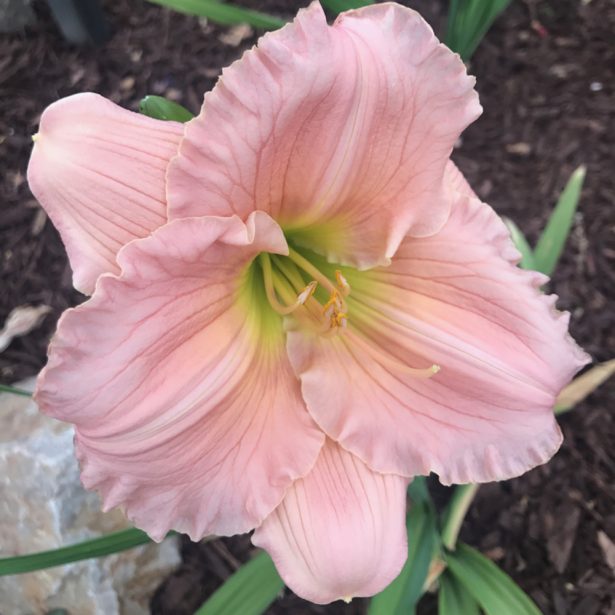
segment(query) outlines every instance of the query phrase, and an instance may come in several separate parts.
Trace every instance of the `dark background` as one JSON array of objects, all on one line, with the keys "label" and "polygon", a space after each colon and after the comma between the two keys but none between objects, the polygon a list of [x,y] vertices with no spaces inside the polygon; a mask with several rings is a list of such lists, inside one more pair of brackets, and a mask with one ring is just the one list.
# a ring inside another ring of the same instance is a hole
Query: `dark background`
[{"label": "dark background", "polygon": [[[587,164],[587,177],[573,231],[550,289],[560,295],[559,307],[572,312],[571,330],[575,338],[598,362],[615,357],[615,103],[615,3],[611,0],[515,0],[485,38],[470,64],[485,112],[464,135],[453,156],[481,198],[514,220],[534,242],[570,173],[580,164]],[[42,3],[34,3],[38,21],[22,33],[0,36],[0,323],[17,305],[45,303],[54,310],[37,330],[15,341],[0,356],[0,382],[10,383],[36,373],[44,364],[47,344],[60,312],[84,298],[71,288],[71,275],[59,237],[29,192],[24,178],[33,135],[43,108],[56,99],[80,91],[96,91],[133,110],[145,94],[159,94],[180,102],[196,113],[204,92],[212,87],[221,69],[254,43],[259,32],[253,32],[240,42],[238,32],[164,10],[140,0],[102,1],[113,32],[112,38],[99,48],[70,46],[63,40]],[[537,602],[546,614],[615,615],[615,574],[598,542],[601,531],[615,541],[615,388],[611,382],[562,419],[566,442],[552,462],[512,481],[482,487],[461,535],[501,565]],[[176,615],[189,614],[248,556],[249,540],[243,537],[200,545],[184,542],[184,565],[160,587],[152,603],[152,612]],[[287,593],[271,607],[271,613],[363,613],[364,601],[317,608]],[[446,4],[440,0],[405,2],[421,11],[442,38]],[[290,18],[302,3],[280,0],[241,3]],[[433,600],[425,600],[420,611],[432,612]]]}]

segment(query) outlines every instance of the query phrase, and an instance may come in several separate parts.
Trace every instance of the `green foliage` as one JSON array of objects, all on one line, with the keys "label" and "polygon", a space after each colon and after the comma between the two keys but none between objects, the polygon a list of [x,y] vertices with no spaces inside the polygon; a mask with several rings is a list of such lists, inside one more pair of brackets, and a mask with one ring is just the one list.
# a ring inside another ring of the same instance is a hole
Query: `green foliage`
[{"label": "green foliage", "polygon": [[28,391],[7,385],[0,385],[0,393],[5,392],[3,393],[8,393],[21,396],[31,397],[32,394]]},{"label": "green foliage", "polygon": [[233,25],[241,23],[246,23],[257,28],[272,30],[282,27],[286,22],[277,17],[231,4],[227,4],[216,0],[150,0],[150,2],[167,7],[182,13],[203,17],[224,25]]},{"label": "green foliage", "polygon": [[439,592],[438,597],[438,615],[481,615],[478,604],[470,592],[449,572],[445,571],[440,578]]},{"label": "green foliage", "polygon": [[442,521],[442,542],[445,547],[449,549],[454,549],[457,543],[457,540],[461,526],[469,508],[478,490],[478,484],[467,484],[456,486],[452,496],[443,514]]},{"label": "green foliage", "polygon": [[260,552],[257,556],[239,568],[200,608],[194,615],[226,615],[230,614],[257,615],[264,613],[284,587],[284,583],[279,576],[271,559],[265,552]]},{"label": "green foliage", "polygon": [[399,576],[384,590],[372,599],[369,606],[368,615],[409,615],[415,612],[415,607],[423,592],[423,588],[434,552],[439,546],[436,517],[430,497],[423,477],[416,477],[409,489],[411,501],[411,506],[407,517],[408,541],[408,558]]},{"label": "green foliage", "polygon": [[504,217],[504,221],[509,230],[513,242],[521,254],[522,256],[519,266],[524,269],[535,270],[536,268],[533,251],[525,236],[516,224],[511,220]]},{"label": "green foliage", "polygon": [[322,5],[331,11],[336,14],[349,10],[354,9],[373,4],[373,0],[321,0]]},{"label": "green foliage", "polygon": [[148,543],[150,539],[143,531],[133,528],[109,534],[102,537],[86,541],[70,546],[29,555],[10,557],[0,559],[0,576],[24,573],[53,567],[87,559],[108,555]]},{"label": "green foliage", "polygon": [[454,51],[460,54],[464,61],[469,60],[480,42],[498,15],[509,5],[511,0],[450,0],[447,23],[446,44]]},{"label": "green foliage", "polygon": [[560,196],[558,201],[538,242],[534,251],[535,269],[550,276],[553,272],[558,262],[571,229],[572,224],[579,200],[586,173],[585,167],[581,166],[574,171]]},{"label": "green foliage", "polygon": [[462,585],[474,598],[487,615],[540,615],[540,611],[535,604],[512,579],[490,560],[474,549],[460,542],[455,551],[447,552],[444,557],[450,572],[458,583]]},{"label": "green foliage", "polygon": [[581,166],[574,171],[561,194],[544,230],[537,243],[536,249],[532,249],[524,235],[514,222],[508,219],[504,220],[510,232],[513,242],[522,255],[520,266],[525,269],[531,269],[550,275],[554,272],[570,232],[577,207],[586,172],[585,166]]},{"label": "green foliage", "polygon": [[192,119],[194,116],[189,110],[175,102],[171,101],[159,96],[149,95],[143,98],[139,104],[139,111],[143,114],[155,119],[170,121],[175,121],[184,123]]},{"label": "green foliage", "polygon": [[572,409],[611,377],[615,372],[615,359],[598,364],[593,367],[575,379],[563,389],[556,400],[554,411],[557,415],[568,411]]}]

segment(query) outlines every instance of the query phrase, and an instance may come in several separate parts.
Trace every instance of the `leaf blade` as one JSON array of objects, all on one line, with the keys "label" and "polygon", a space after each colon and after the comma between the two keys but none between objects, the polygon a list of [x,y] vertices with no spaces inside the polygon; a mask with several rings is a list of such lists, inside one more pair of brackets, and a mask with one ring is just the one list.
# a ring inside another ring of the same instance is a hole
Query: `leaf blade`
[{"label": "leaf blade", "polygon": [[470,593],[488,615],[541,615],[539,609],[527,594],[503,571],[494,563],[476,550],[460,542],[455,551],[451,551],[445,554],[445,560],[451,573]]},{"label": "leaf blade", "polygon": [[440,584],[438,596],[438,615],[480,615],[479,606],[470,592],[452,575],[448,572],[444,572],[440,578]]},{"label": "leaf blade", "polygon": [[241,615],[259,615],[264,612],[275,599],[285,585],[279,576],[271,559],[266,552],[260,552],[257,556],[242,566],[219,588],[212,595],[196,612],[195,615],[226,615],[230,613],[241,613]]},{"label": "leaf blade", "polygon": [[580,376],[576,378],[562,390],[556,401],[554,410],[557,415],[570,410],[583,400],[611,377],[615,372],[615,359],[612,360],[601,363],[593,367]]},{"label": "leaf blade", "polygon": [[535,266],[537,270],[547,275],[551,275],[555,269],[569,235],[579,200],[587,169],[582,165],[573,172],[560,196],[543,232],[538,241],[534,253]]},{"label": "leaf blade", "polygon": [[139,112],[151,118],[167,121],[175,121],[184,123],[192,119],[194,116],[188,109],[177,103],[156,95],[146,95],[139,103]]},{"label": "leaf blade", "polygon": [[281,19],[271,15],[214,0],[148,0],[152,3],[167,7],[181,13],[203,17],[224,25],[233,25],[241,23],[246,23],[255,27],[272,30],[282,27],[286,22]]},{"label": "leaf blade", "polygon": [[510,4],[511,0],[493,0],[489,2],[482,0],[450,0],[445,41],[452,50],[460,54],[464,61],[469,60],[488,30],[496,19]]},{"label": "leaf blade", "polygon": [[373,0],[322,0],[322,4],[328,9],[334,13],[338,14],[345,11],[363,7],[368,5],[373,4]]},{"label": "leaf blade", "polygon": [[533,251],[528,242],[525,236],[516,224],[510,218],[504,218],[504,221],[510,233],[512,241],[521,254],[521,261],[519,262],[519,266],[524,269],[535,270],[536,266]]},{"label": "leaf blade", "polygon": [[67,564],[74,562],[112,554],[149,543],[151,539],[142,531],[135,528],[130,528],[118,532],[65,547],[37,553],[0,559],[0,576],[25,573]]},{"label": "leaf blade", "polygon": [[408,539],[408,558],[398,577],[385,589],[371,600],[368,609],[368,615],[407,615],[414,613],[415,607],[423,593],[423,588],[429,569],[433,554],[438,544],[436,517],[432,505],[423,477],[416,477],[410,489],[412,504],[407,517]]}]

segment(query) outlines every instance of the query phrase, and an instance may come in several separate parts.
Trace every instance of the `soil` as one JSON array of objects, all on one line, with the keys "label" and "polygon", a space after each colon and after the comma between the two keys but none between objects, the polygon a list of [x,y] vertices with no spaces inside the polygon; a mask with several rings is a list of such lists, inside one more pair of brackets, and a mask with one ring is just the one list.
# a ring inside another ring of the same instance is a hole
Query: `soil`
[{"label": "soil", "polygon": [[[531,241],[535,241],[558,194],[572,171],[580,164],[587,165],[587,178],[573,231],[550,288],[560,295],[559,307],[572,311],[571,333],[599,362],[615,356],[615,120],[614,89],[615,85],[615,6],[611,0],[516,0],[493,27],[470,62],[485,112],[464,135],[453,156],[478,193],[500,213],[514,219]],[[70,285],[70,271],[59,237],[27,189],[25,174],[33,134],[43,107],[60,97],[84,90],[94,90],[133,110],[144,94],[163,94],[197,111],[204,91],[212,87],[221,69],[257,40],[254,32],[239,44],[228,37],[228,29],[164,10],[140,0],[103,1],[114,36],[99,48],[75,47],[63,41],[42,3],[35,3],[38,22],[23,33],[0,37],[0,268],[1,274],[0,323],[16,305],[44,303],[53,309],[41,326],[0,353],[0,382],[11,383],[36,373],[45,363],[46,346],[60,312],[84,299]],[[615,541],[615,387],[609,383],[561,420],[565,436],[563,448],[550,463],[518,479],[482,487],[462,532],[462,538],[494,559],[535,599],[545,614],[568,615],[615,614],[615,574],[607,540]],[[250,553],[246,536],[203,544],[183,543],[184,564],[162,583],[152,602],[153,614],[189,615]],[[321,607],[310,605],[287,591],[270,609],[270,614],[364,613],[365,601]],[[408,2],[423,11],[438,33],[442,32],[444,1]],[[248,5],[290,17],[299,6],[288,0],[249,0]],[[435,613],[434,600],[426,597],[418,612]]]}]

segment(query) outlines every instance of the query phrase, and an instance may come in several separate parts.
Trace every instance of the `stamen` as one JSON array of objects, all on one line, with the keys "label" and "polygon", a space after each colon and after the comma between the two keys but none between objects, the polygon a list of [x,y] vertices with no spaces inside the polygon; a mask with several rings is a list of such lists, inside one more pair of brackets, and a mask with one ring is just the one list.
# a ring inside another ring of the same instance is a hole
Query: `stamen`
[{"label": "stamen", "polygon": [[325,276],[305,258],[291,248],[289,248],[289,258],[299,266],[303,270],[316,280],[331,293],[336,292],[336,288],[326,276]]},{"label": "stamen", "polygon": [[408,366],[392,356],[384,353],[372,345],[367,343],[358,336],[354,336],[352,342],[353,345],[359,346],[376,361],[383,367],[396,370],[416,378],[427,379],[438,373],[441,369],[439,365],[433,364],[429,367],[425,368],[413,368]]},{"label": "stamen", "polygon": [[[304,321],[308,319],[306,324],[316,324],[316,332],[320,334],[336,334],[347,327],[348,309],[345,298],[350,292],[350,286],[340,270],[336,270],[335,275],[336,285],[323,274],[303,256],[289,247],[289,257],[262,255],[264,278],[267,296],[273,309],[282,315],[293,313],[300,305],[305,305],[306,312],[296,314],[297,318]],[[303,276],[305,274],[315,279],[302,289],[293,303],[289,305],[282,304],[278,299],[278,294],[287,300],[291,288],[297,291],[305,284]],[[327,302],[323,305],[313,297],[318,283],[330,293]],[[278,280],[274,275],[271,264],[273,262],[283,277]]]},{"label": "stamen", "polygon": [[343,275],[340,270],[336,270],[335,273],[337,284],[341,291],[344,297],[350,294],[351,289],[350,285],[346,279]]},{"label": "stamen", "polygon": [[310,282],[298,295],[295,301],[289,305],[282,304],[277,298],[270,257],[268,253],[261,253],[261,261],[263,269],[265,288],[267,297],[272,308],[278,313],[282,315],[288,315],[295,311],[304,304],[315,292],[317,285],[316,281]]}]

